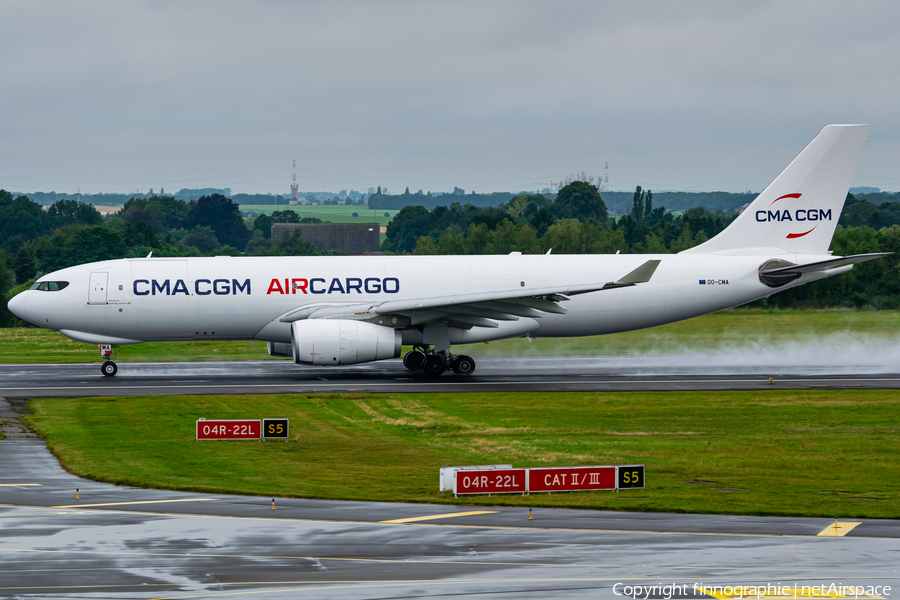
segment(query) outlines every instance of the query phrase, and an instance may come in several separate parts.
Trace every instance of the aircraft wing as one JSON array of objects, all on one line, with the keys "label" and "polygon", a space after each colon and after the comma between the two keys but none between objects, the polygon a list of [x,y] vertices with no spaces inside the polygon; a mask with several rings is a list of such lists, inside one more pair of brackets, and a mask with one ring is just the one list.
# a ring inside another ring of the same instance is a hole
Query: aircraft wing
[{"label": "aircraft wing", "polygon": [[887,253],[875,253],[855,255],[819,261],[802,265],[796,265],[781,267],[773,269],[765,269],[765,275],[791,275],[809,272],[824,271],[848,265],[869,261],[887,256],[894,253],[889,252]]},{"label": "aircraft wing", "polygon": [[475,326],[497,328],[497,321],[517,321],[520,317],[540,318],[546,313],[564,314],[568,311],[558,304],[574,295],[633,286],[650,281],[661,260],[649,260],[614,282],[517,289],[404,300],[393,300],[364,304],[319,304],[303,306],[282,316],[280,322],[291,322],[304,319],[335,318],[359,320],[372,320],[380,316],[389,315],[404,317],[404,325],[416,325],[442,318],[448,318],[454,326],[468,328]]}]

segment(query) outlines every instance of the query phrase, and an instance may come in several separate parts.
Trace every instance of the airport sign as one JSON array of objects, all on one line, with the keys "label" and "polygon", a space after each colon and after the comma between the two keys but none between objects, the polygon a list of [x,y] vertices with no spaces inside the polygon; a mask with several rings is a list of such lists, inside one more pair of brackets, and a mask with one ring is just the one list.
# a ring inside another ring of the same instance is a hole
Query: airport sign
[{"label": "airport sign", "polygon": [[199,419],[196,423],[196,440],[248,440],[252,439],[259,440],[261,437],[261,421],[257,419],[229,420],[213,420]]},{"label": "airport sign", "polygon": [[527,469],[498,469],[489,471],[481,470],[456,470],[453,490],[454,494],[482,494],[505,493],[525,493],[527,489]]},{"label": "airport sign", "polygon": [[534,468],[528,469],[528,492],[552,492],[602,490],[611,490],[616,489],[616,466],[592,466],[590,467],[572,467]]},{"label": "airport sign", "polygon": [[627,466],[617,466],[617,489],[638,488],[645,488],[645,469],[644,465],[629,465]]},{"label": "airport sign", "polygon": [[287,440],[289,433],[289,419],[285,418],[265,418],[263,421],[262,436],[264,440],[269,439],[282,439]]},{"label": "airport sign", "polygon": [[441,490],[450,489],[449,483],[452,478],[453,495],[519,493],[545,493],[645,488],[645,465],[640,465],[607,466],[542,467],[538,468],[512,468],[508,465],[487,465],[460,467],[442,467],[441,472]]}]

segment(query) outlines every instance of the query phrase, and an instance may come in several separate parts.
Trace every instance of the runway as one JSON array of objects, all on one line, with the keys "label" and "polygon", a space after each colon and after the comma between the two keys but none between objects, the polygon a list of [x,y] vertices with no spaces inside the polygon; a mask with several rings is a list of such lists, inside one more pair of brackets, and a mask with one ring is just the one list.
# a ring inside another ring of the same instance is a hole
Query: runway
[{"label": "runway", "polygon": [[[834,521],[822,519],[688,515],[540,509],[530,521],[525,509],[282,499],[251,497],[135,489],[87,481],[65,473],[39,439],[0,442],[0,597],[7,598],[341,598],[380,599],[438,597],[509,598],[617,598],[626,586],[669,585],[669,597],[693,596],[731,598],[737,594],[696,593],[693,585],[754,586],[777,583],[783,586],[897,586],[900,545],[900,521],[853,520],[858,523],[839,537],[822,537]],[[890,598],[893,592],[880,587],[880,593],[860,595],[865,598]],[[636,597],[666,598],[662,589]]]},{"label": "runway", "polygon": [[790,359],[771,364],[744,365],[728,363],[716,366],[701,358],[678,361],[665,357],[565,357],[531,357],[527,358],[480,358],[475,375],[458,377],[451,372],[435,378],[405,370],[399,360],[331,368],[301,366],[288,361],[157,363],[120,363],[118,375],[110,378],[102,377],[98,364],[36,365],[0,364],[0,397],[67,397],[116,395],[326,393],[374,393],[572,391],[766,390],[781,389],[900,389],[900,374],[886,369],[864,368],[850,364],[839,368],[827,365],[791,364]]}]

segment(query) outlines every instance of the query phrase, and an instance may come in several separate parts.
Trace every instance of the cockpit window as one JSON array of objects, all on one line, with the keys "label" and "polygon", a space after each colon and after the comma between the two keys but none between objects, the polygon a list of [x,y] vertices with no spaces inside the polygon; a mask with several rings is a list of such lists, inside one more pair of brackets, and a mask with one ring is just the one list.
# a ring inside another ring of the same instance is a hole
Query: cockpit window
[{"label": "cockpit window", "polygon": [[51,282],[46,281],[42,282],[36,282],[29,288],[30,290],[49,291],[59,291],[65,288],[69,285],[69,282],[63,281],[53,281]]}]

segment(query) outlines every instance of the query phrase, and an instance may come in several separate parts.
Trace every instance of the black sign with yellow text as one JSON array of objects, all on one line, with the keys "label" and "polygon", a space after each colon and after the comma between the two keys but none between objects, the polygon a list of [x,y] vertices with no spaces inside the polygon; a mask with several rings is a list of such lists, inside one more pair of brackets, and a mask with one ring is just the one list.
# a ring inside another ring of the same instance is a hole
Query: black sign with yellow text
[{"label": "black sign with yellow text", "polygon": [[632,488],[645,488],[645,469],[644,465],[629,465],[627,466],[617,466],[618,478],[617,489]]},{"label": "black sign with yellow text", "polygon": [[283,439],[287,440],[289,429],[289,420],[286,418],[267,418],[263,420],[263,439]]}]

